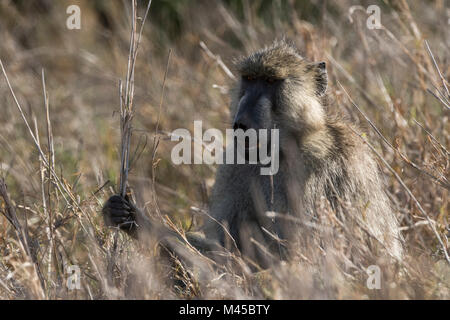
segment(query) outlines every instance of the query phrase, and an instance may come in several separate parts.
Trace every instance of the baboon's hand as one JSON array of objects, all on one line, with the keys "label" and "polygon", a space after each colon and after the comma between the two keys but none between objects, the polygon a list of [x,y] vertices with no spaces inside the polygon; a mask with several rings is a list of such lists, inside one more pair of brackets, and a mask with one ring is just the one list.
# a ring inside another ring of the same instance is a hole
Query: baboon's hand
[{"label": "baboon's hand", "polygon": [[119,227],[120,229],[129,233],[133,233],[136,228],[136,216],[137,210],[135,206],[131,204],[127,197],[125,198],[119,195],[112,195],[106,202],[102,210],[104,220],[107,226]]}]

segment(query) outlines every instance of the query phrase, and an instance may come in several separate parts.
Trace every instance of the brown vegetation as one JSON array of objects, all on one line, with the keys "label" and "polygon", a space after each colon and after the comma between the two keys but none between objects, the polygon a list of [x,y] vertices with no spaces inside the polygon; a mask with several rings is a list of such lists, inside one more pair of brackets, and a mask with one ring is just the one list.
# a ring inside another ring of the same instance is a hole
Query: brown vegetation
[{"label": "brown vegetation", "polygon": [[[142,247],[128,237],[104,226],[100,212],[103,203],[113,193],[119,192],[120,168],[120,109],[119,86],[119,79],[128,79],[131,5],[120,1],[78,1],[82,15],[81,30],[67,30],[65,10],[72,1],[18,1],[0,0],[0,28],[2,72],[0,86],[0,298],[64,299],[167,298],[330,298],[334,299],[353,298],[448,299],[450,295],[449,238],[449,73],[450,29],[445,1],[375,1],[381,8],[381,29],[366,29],[368,1],[355,6],[353,1],[325,2],[267,1],[173,1],[171,7],[154,0],[144,29],[134,70],[133,131],[131,139],[129,185],[138,203],[152,216],[181,234],[201,224],[216,168],[208,165],[174,166],[170,159],[171,142],[167,134],[177,128],[192,129],[194,120],[203,120],[204,127],[228,128],[229,89],[234,85],[233,58],[257,49],[283,34],[289,37],[311,61],[327,61],[329,81],[328,91],[333,104],[365,129],[362,137],[373,149],[386,176],[389,194],[402,229],[406,249],[404,262],[397,264],[370,256],[370,248],[361,243],[351,243],[368,254],[367,263],[376,264],[382,269],[381,290],[369,290],[366,286],[366,264],[353,264],[345,243],[338,238],[314,239],[300,248],[295,258],[274,268],[253,273],[242,256],[234,256],[235,266],[219,266],[189,246],[180,244],[192,262],[192,267],[158,258],[161,248],[152,243]],[[66,267],[78,264],[81,274],[81,290],[68,290]],[[321,222],[324,228],[340,228],[339,222],[330,211],[328,218]],[[147,2],[140,1],[138,16],[145,15]],[[334,243],[327,251],[321,245],[322,240]],[[178,281],[166,283],[167,274]]]}]

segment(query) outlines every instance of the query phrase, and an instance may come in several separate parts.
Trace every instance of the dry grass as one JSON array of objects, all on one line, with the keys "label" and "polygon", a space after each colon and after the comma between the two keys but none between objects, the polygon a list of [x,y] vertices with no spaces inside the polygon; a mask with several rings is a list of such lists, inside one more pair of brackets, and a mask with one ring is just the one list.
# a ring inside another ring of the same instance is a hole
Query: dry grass
[{"label": "dry grass", "polygon": [[[0,216],[0,299],[56,299],[179,298],[331,298],[450,299],[449,234],[449,93],[448,89],[450,36],[445,1],[373,1],[381,7],[382,30],[367,30],[365,8],[372,3],[361,1],[361,7],[352,7],[354,1],[325,2],[312,0],[309,5],[288,1],[275,1],[269,5],[259,1],[195,2],[174,1],[173,10],[182,23],[177,36],[171,33],[176,23],[161,2],[154,1],[139,43],[139,55],[130,46],[132,7],[129,2],[80,0],[82,28],[73,32],[65,27],[65,9],[72,1],[18,1],[0,0],[0,28],[2,72],[0,87]],[[171,143],[166,134],[178,128],[193,129],[193,120],[203,120],[203,126],[225,129],[228,125],[228,92],[234,81],[232,58],[268,43],[281,34],[292,38],[308,59],[327,62],[332,107],[339,109],[364,128],[362,136],[378,155],[403,232],[406,254],[404,262],[395,264],[374,255],[366,244],[348,241],[352,233],[340,225],[333,213],[325,208],[320,228],[298,227],[310,234],[290,261],[256,273],[250,271],[251,262],[237,255],[231,255],[229,265],[218,265],[187,245],[179,244],[179,256],[170,258],[164,249],[151,242],[141,246],[126,236],[104,226],[100,212],[103,202],[113,193],[124,192],[126,180],[137,202],[153,217],[181,234],[201,225],[215,170],[213,165],[174,166],[170,160]],[[378,264],[382,271],[382,290],[367,290],[365,268],[370,264]],[[82,273],[80,290],[67,290],[66,267],[78,264]],[[349,246],[355,246],[367,257],[355,263],[349,255]],[[147,2],[139,1],[138,16],[145,16]],[[117,95],[120,78],[125,78],[125,88]],[[140,37],[138,18],[133,36]],[[190,262],[188,266],[180,262],[179,257]]]}]

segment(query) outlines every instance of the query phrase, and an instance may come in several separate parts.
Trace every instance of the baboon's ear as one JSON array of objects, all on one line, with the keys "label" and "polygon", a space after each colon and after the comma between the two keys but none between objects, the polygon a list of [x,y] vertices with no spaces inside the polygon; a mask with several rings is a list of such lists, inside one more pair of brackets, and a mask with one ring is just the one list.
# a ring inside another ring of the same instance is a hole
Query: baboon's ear
[{"label": "baboon's ear", "polygon": [[314,65],[315,72],[316,90],[316,94],[319,96],[323,96],[325,93],[327,86],[328,80],[326,68],[326,63],[324,62],[320,62],[315,64]]}]

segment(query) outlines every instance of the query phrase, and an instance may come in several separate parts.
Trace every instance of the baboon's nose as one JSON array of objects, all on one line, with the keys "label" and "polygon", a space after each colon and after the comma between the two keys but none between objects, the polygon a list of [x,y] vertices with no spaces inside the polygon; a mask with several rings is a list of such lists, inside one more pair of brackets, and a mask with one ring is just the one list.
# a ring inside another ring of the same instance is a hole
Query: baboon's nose
[{"label": "baboon's nose", "polygon": [[234,122],[233,128],[234,130],[241,129],[244,131],[245,131],[251,128],[254,128],[254,123],[249,113],[247,112],[243,112],[241,113],[237,113],[239,114],[235,117]]},{"label": "baboon's nose", "polygon": [[234,131],[235,130],[242,129],[244,131],[245,131],[249,128],[246,125],[240,122],[235,122],[233,126]]}]

